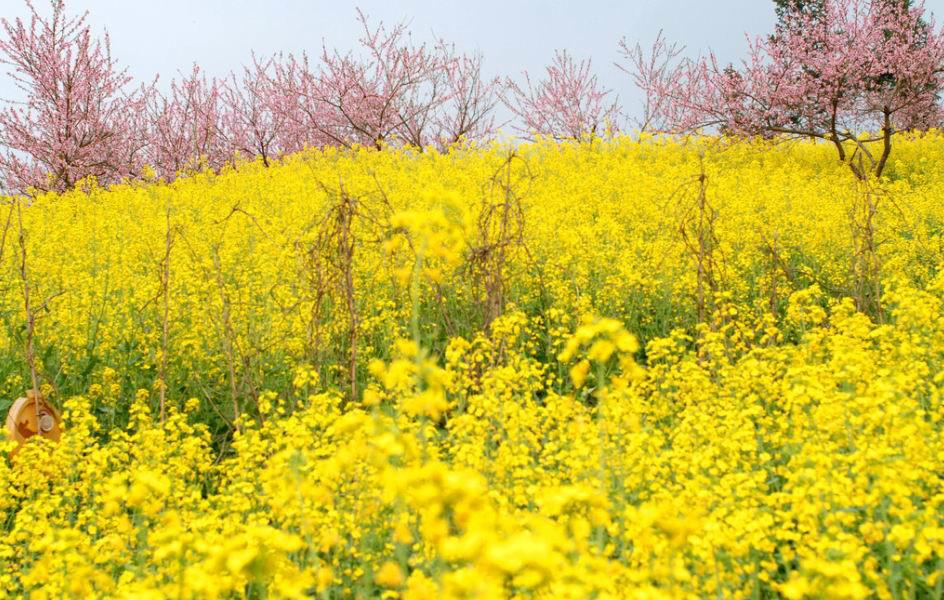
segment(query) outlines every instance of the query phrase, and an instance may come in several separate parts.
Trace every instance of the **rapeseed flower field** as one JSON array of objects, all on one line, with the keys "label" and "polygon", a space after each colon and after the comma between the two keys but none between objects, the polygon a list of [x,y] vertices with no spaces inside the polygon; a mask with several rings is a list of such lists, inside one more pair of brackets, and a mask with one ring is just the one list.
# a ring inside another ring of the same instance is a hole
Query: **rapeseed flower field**
[{"label": "rapeseed flower field", "polygon": [[[36,370],[42,394],[65,413],[61,442],[33,438],[11,458],[0,461],[0,596],[40,598],[641,598],[940,598],[944,593],[944,317],[944,136],[933,132],[900,139],[882,180],[859,180],[822,145],[634,138],[458,148],[444,152],[399,149],[319,150],[292,155],[275,167],[247,162],[213,172],[101,188],[88,181],[71,192],[4,201],[0,289],[0,398],[8,404],[32,385],[23,350],[28,332],[22,283],[31,285]],[[18,245],[18,207],[25,233]]]}]

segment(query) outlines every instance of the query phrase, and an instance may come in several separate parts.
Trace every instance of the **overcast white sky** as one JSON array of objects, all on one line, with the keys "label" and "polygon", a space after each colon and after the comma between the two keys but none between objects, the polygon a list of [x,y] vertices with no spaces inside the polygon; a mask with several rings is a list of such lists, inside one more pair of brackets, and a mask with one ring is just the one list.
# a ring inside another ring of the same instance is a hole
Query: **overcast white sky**
[{"label": "overcast white sky", "polygon": [[[357,5],[374,20],[408,23],[415,38],[426,41],[438,36],[454,42],[460,49],[483,52],[488,73],[518,77],[523,69],[539,74],[558,48],[568,49],[576,58],[590,58],[603,83],[617,93],[628,112],[640,101],[630,81],[612,64],[618,58],[617,45],[622,36],[649,44],[661,28],[668,39],[684,44],[691,55],[713,48],[723,61],[737,61],[746,49],[745,32],[762,33],[770,31],[775,20],[772,0],[471,0],[210,0],[65,0],[70,13],[89,11],[89,22],[97,33],[107,29],[111,36],[113,54],[137,78],[150,80],[156,73],[167,79],[197,62],[211,75],[223,75],[249,61],[251,50],[263,55],[279,51],[318,51],[323,38],[329,47],[352,48],[360,32],[355,13]],[[9,19],[29,14],[22,0],[0,0],[0,15]],[[4,72],[0,76],[0,99],[17,96]],[[944,15],[944,0],[927,0],[925,6],[936,15]],[[48,10],[49,0],[33,0],[41,10]]]}]

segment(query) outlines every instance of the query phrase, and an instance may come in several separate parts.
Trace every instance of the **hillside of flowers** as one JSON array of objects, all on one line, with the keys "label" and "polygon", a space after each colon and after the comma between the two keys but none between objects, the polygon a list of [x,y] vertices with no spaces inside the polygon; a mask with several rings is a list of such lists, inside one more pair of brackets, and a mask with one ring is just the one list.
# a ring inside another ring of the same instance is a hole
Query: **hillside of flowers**
[{"label": "hillside of flowers", "polygon": [[[743,57],[728,64],[710,50],[698,56],[658,33],[652,42],[611,40],[624,82],[638,88],[638,107],[597,77],[589,58],[557,49],[543,72],[488,76],[484,55],[409,29],[410,19],[387,25],[352,7],[359,33],[336,49],[315,38],[338,25],[326,17],[308,27],[310,40],[272,40],[295,49],[259,55],[222,77],[193,66],[173,77],[134,79],[94,20],[67,1],[25,2],[0,20],[0,66],[15,97],[0,98],[0,408],[7,435],[0,439],[0,598],[484,600],[749,599],[921,600],[944,598],[944,32],[921,0],[772,0],[773,29],[749,34]],[[540,40],[580,48],[593,32],[578,18],[570,40]],[[169,45],[189,47],[184,28],[159,32]],[[247,8],[232,2],[227,17],[246,26]],[[303,18],[292,9],[271,12],[273,23]],[[580,6],[616,22],[625,11]]]},{"label": "hillside of flowers", "polygon": [[0,384],[5,404],[32,385],[23,345],[29,340],[41,393],[65,413],[60,443],[34,437],[11,459],[1,460],[0,595],[37,598],[749,598],[939,598],[944,590],[944,453],[941,393],[944,386],[944,137],[934,132],[900,137],[883,178],[861,180],[820,143],[785,145],[709,138],[636,138],[463,147],[442,152],[401,149],[311,150],[267,168],[261,160],[178,178],[100,188],[89,181],[66,193],[9,198],[0,210]]}]

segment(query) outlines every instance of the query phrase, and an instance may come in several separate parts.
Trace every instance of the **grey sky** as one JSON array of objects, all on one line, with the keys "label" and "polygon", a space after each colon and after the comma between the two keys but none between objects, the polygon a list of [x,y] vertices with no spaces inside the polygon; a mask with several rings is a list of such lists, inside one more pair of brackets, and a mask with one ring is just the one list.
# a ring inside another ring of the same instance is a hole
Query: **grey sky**
[{"label": "grey sky", "polygon": [[[657,2],[638,0],[464,0],[357,0],[353,2],[330,0],[66,0],[71,13],[89,10],[89,22],[97,33],[107,29],[111,37],[113,54],[136,78],[151,80],[157,72],[167,79],[197,62],[211,75],[223,75],[249,60],[253,50],[262,55],[278,52],[317,52],[323,38],[330,47],[353,48],[360,32],[354,9],[357,5],[375,21],[407,22],[416,39],[425,40],[438,36],[454,42],[459,49],[482,52],[488,74],[519,76],[523,69],[539,75],[557,48],[565,48],[577,58],[590,58],[603,83],[617,93],[628,112],[634,112],[640,100],[628,78],[614,66],[620,37],[649,44],[661,28],[668,39],[686,45],[688,55],[713,49],[723,61],[737,61],[747,47],[744,32],[769,32],[775,19],[771,0],[681,0]],[[23,0],[0,0],[0,15],[11,18],[28,14]],[[18,96],[5,75],[0,76],[0,99]],[[935,15],[944,15],[944,0],[926,0],[926,7]],[[37,6],[46,10],[48,0],[34,0]]]}]

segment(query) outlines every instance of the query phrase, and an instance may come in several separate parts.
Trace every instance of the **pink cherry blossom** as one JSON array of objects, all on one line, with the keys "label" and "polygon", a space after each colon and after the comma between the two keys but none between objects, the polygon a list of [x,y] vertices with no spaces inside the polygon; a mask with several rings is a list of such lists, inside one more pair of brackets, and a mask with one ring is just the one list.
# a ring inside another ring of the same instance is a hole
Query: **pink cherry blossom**
[{"label": "pink cherry blossom", "polygon": [[522,123],[517,129],[526,136],[538,135],[549,136],[558,139],[579,139],[588,135],[602,135],[608,127],[615,131],[619,114],[619,108],[615,100],[608,100],[613,91],[601,87],[596,75],[591,73],[591,60],[585,60],[578,63],[565,51],[557,51],[551,65],[546,68],[546,78],[534,83],[527,72],[523,73],[525,81],[523,87],[508,78],[502,101]]},{"label": "pink cherry blossom", "polygon": [[221,84],[215,79],[207,79],[195,64],[190,74],[171,81],[169,93],[165,95],[153,88],[147,99],[147,114],[149,126],[147,152],[148,162],[160,176],[171,179],[181,172],[202,167],[218,169],[230,158],[222,128],[222,95]]},{"label": "pink cherry blossom", "polygon": [[737,136],[801,137],[825,140],[836,148],[838,157],[860,178],[882,175],[890,154],[894,135],[902,130],[925,128],[942,122],[938,96],[944,86],[944,35],[926,15],[922,3],[875,2],[871,0],[824,0],[822,12],[803,11],[787,13],[773,35],[752,39],[748,56],[739,67],[721,66],[714,55],[684,62],[673,69],[649,69],[633,67],[638,85],[657,100],[658,117],[672,133],[712,127]]},{"label": "pink cherry blossom", "polygon": [[23,102],[11,103],[0,111],[0,146],[5,147],[0,156],[0,186],[7,191],[23,192],[31,188],[39,190],[64,190],[90,175],[103,183],[111,183],[137,174],[143,162],[146,139],[141,116],[143,97],[139,90],[128,91],[131,79],[112,57],[107,33],[102,41],[93,39],[84,14],[78,17],[67,17],[62,1],[54,3],[52,17],[42,18],[31,2],[26,0],[32,15],[28,21],[0,19],[5,36],[0,41],[0,61],[12,70],[10,75],[25,95]]}]

